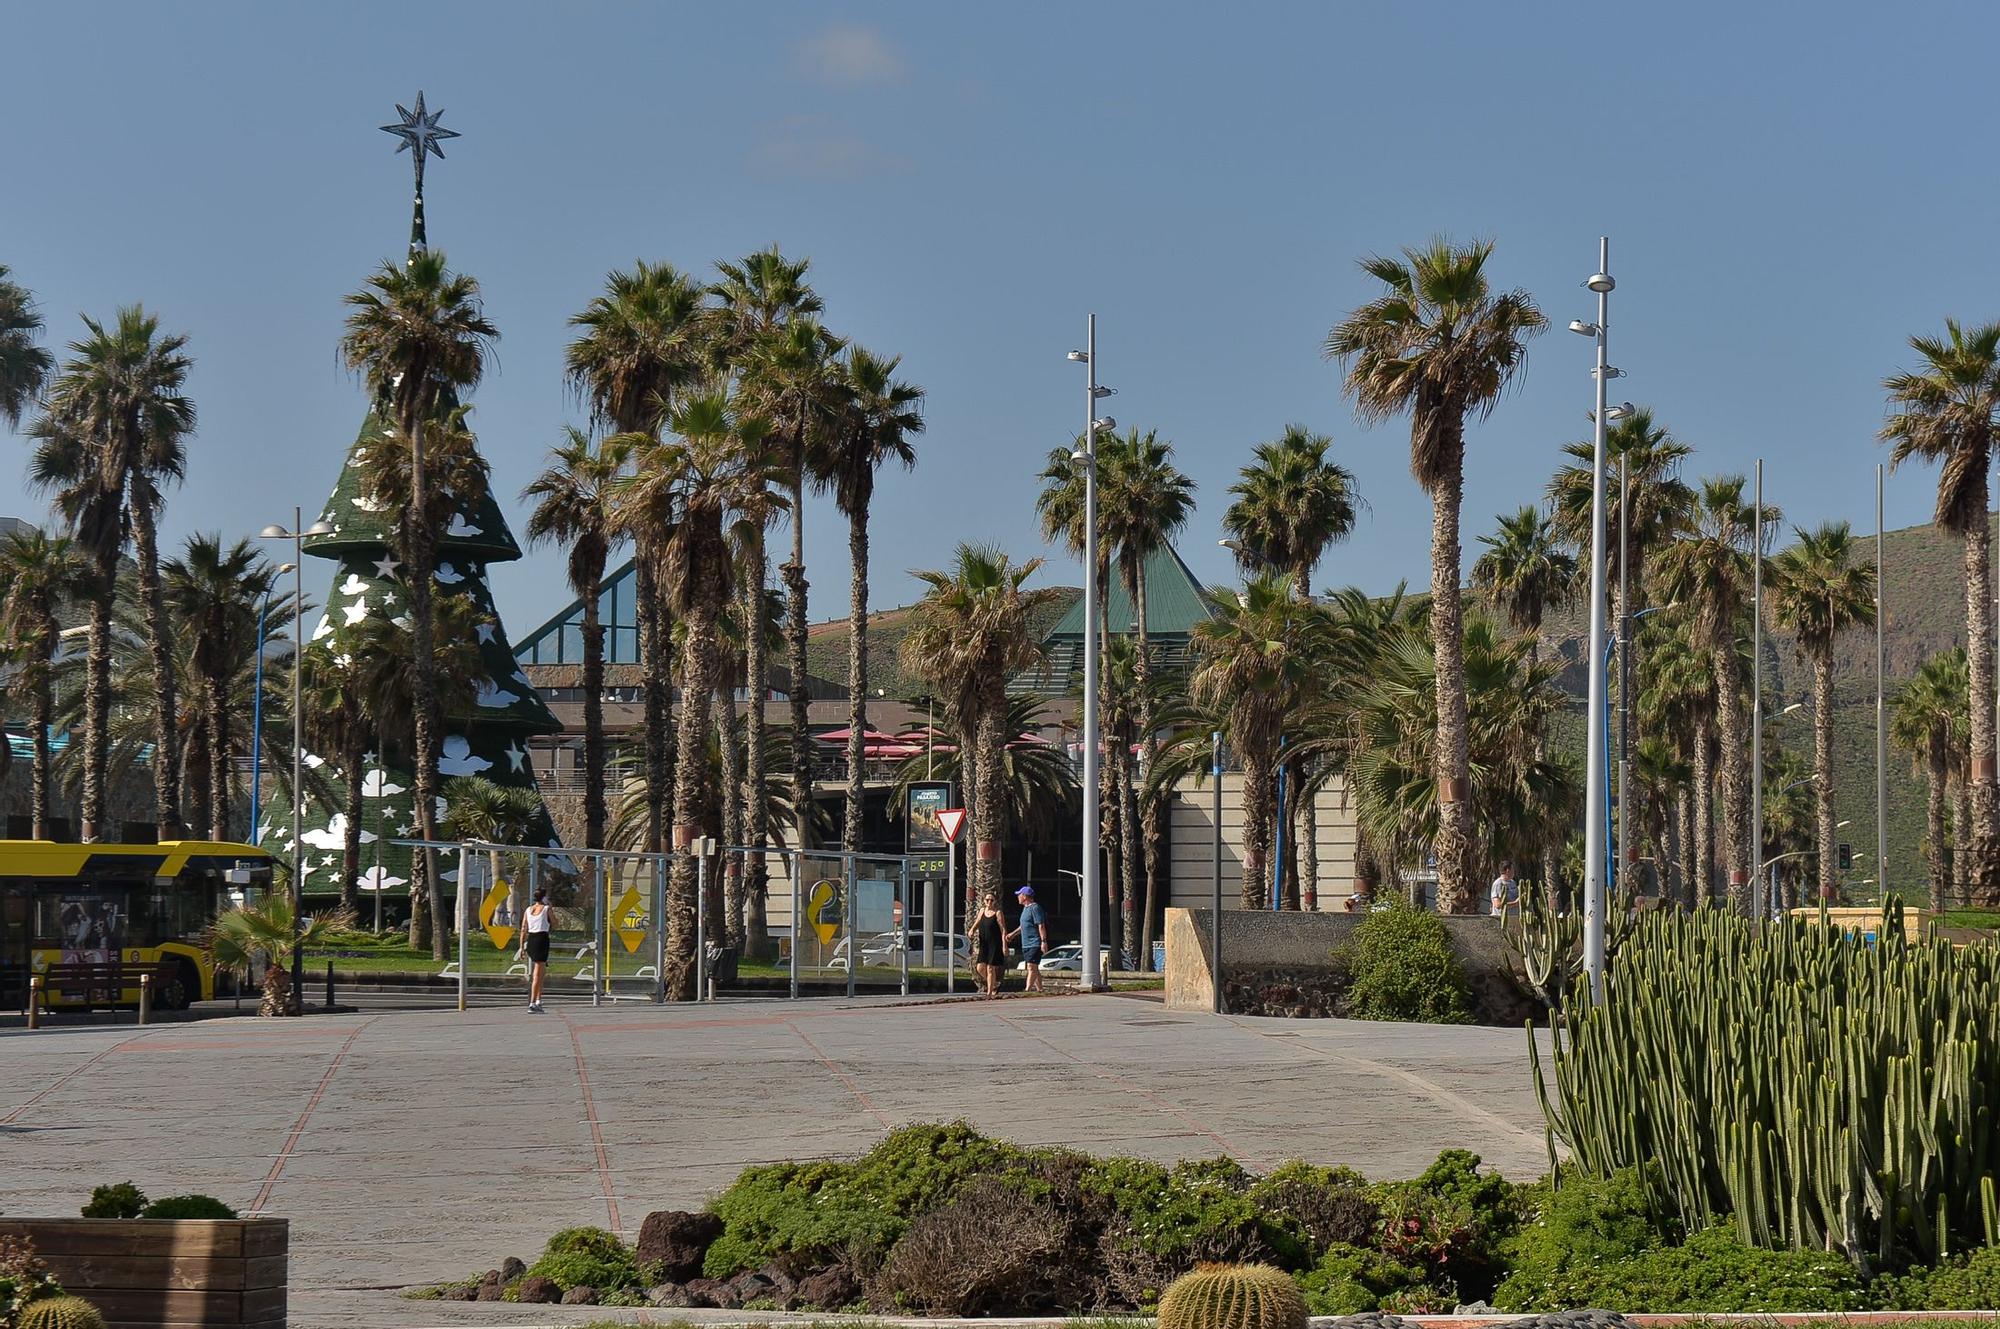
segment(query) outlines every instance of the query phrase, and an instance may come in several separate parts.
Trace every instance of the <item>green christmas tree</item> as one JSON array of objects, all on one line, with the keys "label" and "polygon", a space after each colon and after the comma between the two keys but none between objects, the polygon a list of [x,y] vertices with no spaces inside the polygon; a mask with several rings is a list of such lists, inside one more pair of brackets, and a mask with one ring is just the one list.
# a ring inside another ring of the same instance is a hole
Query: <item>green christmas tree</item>
[{"label": "green christmas tree", "polygon": [[[436,595],[466,595],[474,607],[482,676],[475,679],[474,703],[462,713],[444,715],[439,763],[440,786],[457,776],[479,776],[503,786],[538,792],[528,740],[563,729],[518,664],[492,598],[486,572],[490,564],[518,559],[522,554],[487,484],[456,497],[452,518],[437,539]],[[328,650],[339,664],[354,650],[362,625],[378,617],[408,629],[408,589],[391,537],[396,515],[368,498],[359,475],[368,448],[393,430],[385,418],[370,410],[320,517],[332,533],[307,539],[304,552],[335,562],[335,575],[307,647]],[[289,803],[279,800],[258,828],[259,843],[299,860],[303,891],[337,892],[347,825],[339,796],[345,780],[329,761],[310,753],[304,761],[321,779],[308,781],[304,827],[295,835]],[[411,851],[390,842],[417,835],[413,770],[379,753],[370,754],[364,776],[361,851],[364,885],[375,890],[405,890],[414,880]],[[440,157],[434,138],[454,135],[438,128],[419,96],[414,117],[404,111],[405,126],[387,127],[415,147],[418,184],[411,240],[413,253],[425,246],[421,169],[426,150]],[[544,806],[529,837],[532,843],[558,844]],[[442,866],[447,887],[456,874],[448,862]],[[446,415],[458,403],[447,400],[440,407]]]}]

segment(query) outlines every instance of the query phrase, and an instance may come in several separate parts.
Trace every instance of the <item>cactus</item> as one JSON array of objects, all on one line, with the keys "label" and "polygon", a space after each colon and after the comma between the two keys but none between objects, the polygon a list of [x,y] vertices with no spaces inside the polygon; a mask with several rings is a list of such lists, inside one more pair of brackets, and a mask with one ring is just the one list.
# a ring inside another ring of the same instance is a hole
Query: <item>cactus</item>
[{"label": "cactus", "polygon": [[[1533,990],[1552,1011],[1560,1010],[1583,974],[1584,921],[1581,909],[1559,912],[1553,900],[1542,891],[1523,889],[1518,917],[1503,921],[1503,933],[1521,965],[1522,973]],[[1637,905],[1628,887],[1612,894],[1606,918],[1606,957],[1613,955],[1634,927]]]},{"label": "cactus", "polygon": [[1172,1282],[1161,1296],[1158,1312],[1158,1329],[1307,1329],[1307,1310],[1301,1292],[1289,1275],[1267,1264],[1202,1266]]},{"label": "cactus", "polygon": [[1996,1234],[1994,1179],[2000,1175],[2000,1033],[1991,1014],[2000,1007],[2000,948],[1909,939],[1898,901],[1891,899],[1874,943],[1809,917],[1761,924],[1714,910],[1643,917],[1611,961],[1606,1000],[1577,1002],[1553,1015],[1552,1077],[1535,1054],[1534,1078],[1551,1134],[1581,1167],[1597,1176],[1648,1160],[1658,1163],[1656,1205],[1693,1229],[1729,1217],[1744,1240],[1764,1246],[1839,1250],[1866,1272],[1909,1253],[1928,1263],[1989,1243]]},{"label": "cactus", "polygon": [[106,1329],[106,1322],[96,1307],[82,1297],[60,1296],[35,1301],[22,1308],[16,1319],[16,1329]]}]

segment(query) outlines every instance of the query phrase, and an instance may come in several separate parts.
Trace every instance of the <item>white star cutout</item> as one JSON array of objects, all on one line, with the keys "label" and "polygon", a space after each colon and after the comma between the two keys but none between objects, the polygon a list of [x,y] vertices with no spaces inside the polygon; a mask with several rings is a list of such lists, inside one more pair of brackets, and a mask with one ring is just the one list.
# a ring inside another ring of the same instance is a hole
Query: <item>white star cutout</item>
[{"label": "white star cutout", "polygon": [[485,644],[493,642],[495,625],[490,621],[479,623],[476,629],[477,638],[480,643]]},{"label": "white star cutout", "polygon": [[368,609],[365,597],[356,600],[344,608],[345,626],[353,626],[359,624],[367,617]]},{"label": "white star cutout", "polygon": [[516,743],[511,745],[504,751],[510,762],[510,769],[515,772],[521,772],[524,768],[524,763],[527,753]]},{"label": "white star cutout", "polygon": [[378,575],[385,578],[393,577],[396,570],[403,565],[391,555],[386,555],[382,559],[376,561],[373,565]]}]

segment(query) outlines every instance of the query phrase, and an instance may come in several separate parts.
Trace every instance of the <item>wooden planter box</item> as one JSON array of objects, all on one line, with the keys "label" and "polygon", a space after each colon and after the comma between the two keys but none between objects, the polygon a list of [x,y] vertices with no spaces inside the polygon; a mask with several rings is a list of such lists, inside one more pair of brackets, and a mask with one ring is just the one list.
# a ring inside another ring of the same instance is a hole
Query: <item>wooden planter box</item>
[{"label": "wooden planter box", "polygon": [[288,1220],[268,1218],[228,1220],[20,1219],[0,1218],[0,1234],[26,1237],[65,1289],[97,1305],[111,1329],[182,1329],[205,1326],[283,1329],[286,1319]]}]

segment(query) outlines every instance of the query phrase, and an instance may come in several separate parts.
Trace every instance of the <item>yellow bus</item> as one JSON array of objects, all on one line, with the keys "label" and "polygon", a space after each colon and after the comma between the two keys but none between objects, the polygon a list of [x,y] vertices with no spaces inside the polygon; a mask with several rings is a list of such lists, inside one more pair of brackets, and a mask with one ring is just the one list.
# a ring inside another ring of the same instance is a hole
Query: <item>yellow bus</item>
[{"label": "yellow bus", "polygon": [[[76,844],[0,840],[0,1009],[26,1008],[29,977],[63,964],[162,966],[153,999],[164,1009],[176,1009],[216,996],[215,972],[203,948],[203,936],[219,911],[238,901],[270,891],[273,861],[267,852],[249,845],[200,841],[172,841],[155,844]],[[116,989],[47,982],[44,999],[51,1007],[138,1003],[137,971]]]}]

